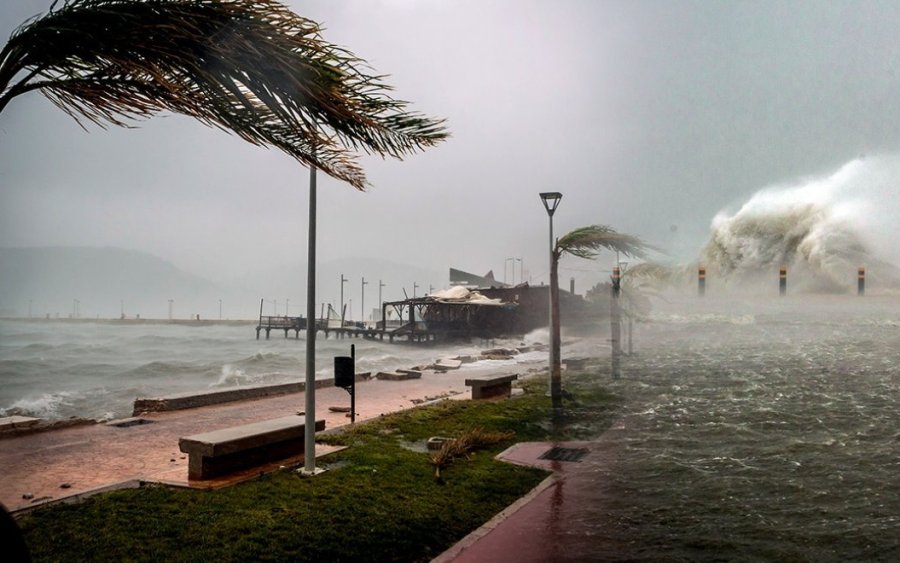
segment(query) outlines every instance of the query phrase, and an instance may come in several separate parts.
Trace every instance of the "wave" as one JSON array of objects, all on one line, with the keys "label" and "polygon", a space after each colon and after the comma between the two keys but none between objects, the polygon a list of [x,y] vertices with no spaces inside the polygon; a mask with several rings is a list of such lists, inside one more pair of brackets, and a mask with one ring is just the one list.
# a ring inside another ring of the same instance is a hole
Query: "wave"
[{"label": "wave", "polygon": [[64,413],[73,406],[77,394],[70,392],[59,392],[55,393],[46,393],[33,397],[27,397],[17,400],[8,407],[0,409],[0,416],[29,416],[38,418],[53,419],[63,418]]},{"label": "wave", "polygon": [[787,267],[790,288],[813,292],[845,292],[856,288],[857,267],[866,267],[867,280],[882,288],[900,289],[900,270],[889,261],[895,249],[891,243],[899,233],[891,214],[884,212],[892,198],[894,182],[900,179],[900,157],[883,157],[853,160],[828,177],[804,180],[793,185],[774,186],[757,192],[735,212],[722,211],[713,219],[710,238],[701,252],[699,262],[706,267],[708,277],[718,279],[731,286],[751,286],[763,283],[770,287],[780,267]]}]

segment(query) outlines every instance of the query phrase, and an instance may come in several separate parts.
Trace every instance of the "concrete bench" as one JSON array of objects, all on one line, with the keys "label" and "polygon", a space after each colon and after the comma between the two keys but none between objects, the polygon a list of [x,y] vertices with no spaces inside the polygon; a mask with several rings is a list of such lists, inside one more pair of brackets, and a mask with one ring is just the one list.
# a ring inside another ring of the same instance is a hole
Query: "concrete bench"
[{"label": "concrete bench", "polygon": [[[188,476],[189,480],[205,480],[258,465],[292,456],[303,452],[305,437],[305,429],[304,418],[295,415],[197,434],[179,439],[179,450],[189,455],[189,465]],[[325,420],[316,420],[315,431],[325,430]]]},{"label": "concrete bench", "polygon": [[517,374],[497,376],[470,378],[465,380],[465,385],[472,387],[472,399],[482,399],[502,396],[509,397],[511,394],[512,382],[518,378]]}]

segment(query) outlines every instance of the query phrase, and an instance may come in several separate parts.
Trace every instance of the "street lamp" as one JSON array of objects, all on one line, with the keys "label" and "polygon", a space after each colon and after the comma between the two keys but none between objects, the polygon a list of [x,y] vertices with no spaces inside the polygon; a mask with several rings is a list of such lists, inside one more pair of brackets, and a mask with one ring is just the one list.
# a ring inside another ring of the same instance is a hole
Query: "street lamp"
[{"label": "street lamp", "polygon": [[308,254],[306,326],[305,373],[305,419],[304,442],[304,467],[302,471],[304,475],[316,475],[315,450],[315,422],[316,418],[315,397],[315,347],[316,325],[315,321],[316,257],[316,167],[310,165],[309,188]]},{"label": "street lamp", "polygon": [[341,274],[340,297],[341,309],[340,313],[341,323],[341,328],[345,327],[344,326],[344,298],[343,294],[344,284],[349,280]]},{"label": "street lamp", "polygon": [[559,325],[553,320],[558,319],[558,313],[554,299],[552,274],[554,265],[553,216],[562,198],[562,194],[558,192],[545,192],[539,194],[549,218],[549,261],[551,277],[549,292],[549,320],[550,336],[549,373],[549,389],[553,407],[558,409],[561,405],[561,396],[560,351],[560,344]]},{"label": "street lamp", "polygon": [[[516,261],[520,262],[520,275],[519,284],[525,283],[524,282],[524,262],[523,258],[519,257],[521,258],[516,258]],[[513,271],[513,279],[514,277],[514,269]],[[513,265],[513,270],[514,268],[514,263]]]},{"label": "street lamp", "polygon": [[365,326],[366,316],[364,304],[365,302],[365,286],[369,284],[366,282],[364,277],[362,277],[361,286],[361,319]]}]

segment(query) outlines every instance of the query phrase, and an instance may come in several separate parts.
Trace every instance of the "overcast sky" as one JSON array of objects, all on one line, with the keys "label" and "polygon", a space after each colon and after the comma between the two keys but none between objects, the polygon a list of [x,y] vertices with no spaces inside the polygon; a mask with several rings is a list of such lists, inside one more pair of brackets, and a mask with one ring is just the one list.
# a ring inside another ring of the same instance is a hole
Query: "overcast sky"
[{"label": "overcast sky", "polygon": [[[555,217],[556,234],[591,223],[609,224],[670,251],[673,259],[692,259],[705,240],[715,213],[742,203],[763,186],[833,171],[860,154],[892,154],[900,151],[899,2],[716,2],[408,0],[289,1],[294,10],[321,23],[327,40],[347,47],[390,78],[398,97],[412,101],[414,109],[447,119],[452,136],[446,143],[403,161],[364,159],[372,188],[363,194],[331,178],[319,176],[319,261],[359,257],[382,258],[444,272],[450,265],[482,274],[491,268],[501,280],[506,257],[521,257],[534,283],[547,280],[547,217],[537,193],[558,190],[565,195]],[[279,151],[256,148],[237,138],[180,116],[150,119],[134,130],[83,128],[36,92],[15,99],[0,116],[0,243],[4,246],[87,245],[145,250],[213,281],[237,277],[252,269],[306,260],[308,171]],[[7,38],[18,22],[47,9],[52,0],[12,0],[0,3],[0,36]],[[604,277],[611,259],[593,263],[568,258],[562,272],[590,283]]]}]

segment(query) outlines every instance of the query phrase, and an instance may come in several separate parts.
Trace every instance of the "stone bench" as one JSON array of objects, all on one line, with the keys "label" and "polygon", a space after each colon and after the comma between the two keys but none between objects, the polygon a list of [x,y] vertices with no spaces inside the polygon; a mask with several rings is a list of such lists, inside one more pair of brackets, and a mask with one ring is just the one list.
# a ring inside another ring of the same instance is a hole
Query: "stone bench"
[{"label": "stone bench", "polygon": [[[304,418],[295,415],[197,434],[179,439],[179,450],[189,455],[189,465],[188,476],[189,480],[205,480],[265,463],[289,457],[304,452],[305,430]],[[315,431],[325,430],[325,420],[316,420]]]},{"label": "stone bench", "polygon": [[511,396],[512,382],[519,377],[516,373],[511,375],[507,375],[471,378],[465,380],[465,385],[472,387],[472,399],[482,399],[502,396],[507,397]]}]

